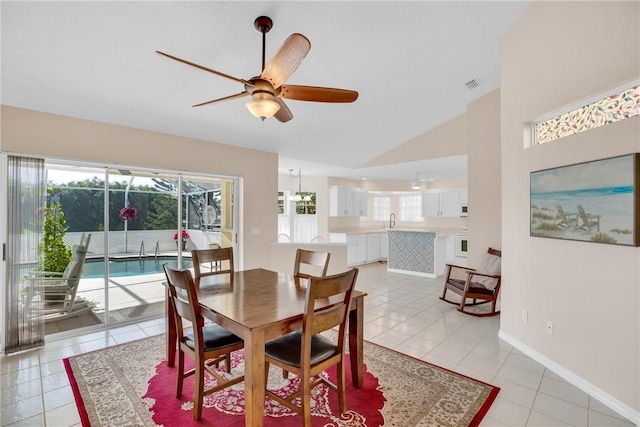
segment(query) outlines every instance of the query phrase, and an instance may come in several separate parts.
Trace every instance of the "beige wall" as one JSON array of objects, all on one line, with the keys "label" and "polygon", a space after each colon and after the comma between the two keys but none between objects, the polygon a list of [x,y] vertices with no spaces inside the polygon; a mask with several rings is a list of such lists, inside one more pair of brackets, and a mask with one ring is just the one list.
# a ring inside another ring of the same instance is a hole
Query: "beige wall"
[{"label": "beige wall", "polygon": [[[523,148],[525,124],[538,116],[640,78],[640,2],[555,2],[533,1],[503,38],[501,48],[502,224],[503,273],[501,335],[519,344],[520,348],[532,353],[621,413],[639,422],[640,398],[640,248],[529,237],[529,175],[533,171],[640,151],[640,121],[638,117],[585,132],[532,148]],[[554,321],[554,334],[550,335],[545,332],[546,320]],[[521,310],[528,310],[528,323],[521,320]]]},{"label": "beige wall", "polygon": [[277,240],[277,207],[275,201],[278,178],[277,168],[278,162],[276,154],[154,132],[16,108],[2,105],[2,120],[1,137],[3,151],[28,155],[162,169],[242,177],[240,225],[241,238],[240,250],[243,269],[269,266],[269,243]]},{"label": "beige wall", "polygon": [[467,105],[468,147],[468,201],[469,205],[468,228],[468,233],[470,245],[469,252],[469,266],[478,266],[483,255],[489,246],[500,250],[502,246],[501,219],[501,148],[500,125],[500,91],[496,90]]},{"label": "beige wall", "polygon": [[463,114],[439,126],[428,132],[422,134],[393,149],[386,152],[382,155],[363,164],[362,167],[370,167],[388,164],[402,163],[414,161],[417,159],[424,159],[446,157],[458,155],[462,155],[467,153],[467,128],[466,115]]}]

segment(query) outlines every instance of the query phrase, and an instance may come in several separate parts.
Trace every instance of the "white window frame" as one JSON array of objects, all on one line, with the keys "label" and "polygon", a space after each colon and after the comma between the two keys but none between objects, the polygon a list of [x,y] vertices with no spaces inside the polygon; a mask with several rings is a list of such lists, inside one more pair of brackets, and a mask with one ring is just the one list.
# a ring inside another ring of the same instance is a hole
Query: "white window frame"
[{"label": "white window frame", "polygon": [[386,221],[390,217],[391,209],[391,196],[373,196],[373,221]]},{"label": "white window frame", "polygon": [[[542,143],[538,143],[536,135],[536,127],[538,124],[562,115],[582,108],[591,104],[632,88],[636,86],[640,85],[640,80],[635,80],[615,88],[606,92],[601,93],[564,107],[536,118],[531,122],[530,131],[530,143],[531,147],[557,141],[563,139],[563,137],[550,141]],[[579,133],[603,126],[601,125],[580,131]]]},{"label": "white window frame", "polygon": [[398,218],[400,222],[423,222],[424,218],[422,215],[422,194],[417,194],[403,194],[399,195],[399,213]]}]

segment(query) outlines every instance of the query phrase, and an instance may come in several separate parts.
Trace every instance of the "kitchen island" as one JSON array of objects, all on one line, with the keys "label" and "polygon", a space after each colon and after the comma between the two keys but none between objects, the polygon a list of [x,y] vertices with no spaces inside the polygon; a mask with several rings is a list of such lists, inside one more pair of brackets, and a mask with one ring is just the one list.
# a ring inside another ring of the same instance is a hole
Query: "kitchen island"
[{"label": "kitchen island", "polygon": [[388,256],[387,271],[427,277],[434,278],[444,274],[446,253],[446,236],[440,236],[436,231],[413,229],[388,229]]}]

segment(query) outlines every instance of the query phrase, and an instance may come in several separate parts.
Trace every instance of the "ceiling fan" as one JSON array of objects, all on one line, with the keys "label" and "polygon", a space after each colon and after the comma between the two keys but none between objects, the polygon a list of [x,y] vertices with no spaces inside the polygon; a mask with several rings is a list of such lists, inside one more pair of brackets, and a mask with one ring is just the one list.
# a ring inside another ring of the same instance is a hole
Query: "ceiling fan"
[{"label": "ceiling fan", "polygon": [[235,77],[191,62],[160,51],[156,53],[191,66],[243,84],[245,89],[240,93],[200,103],[192,106],[197,107],[249,96],[253,98],[245,105],[253,115],[263,120],[270,117],[274,117],[282,123],[292,120],[293,115],[282,99],[318,102],[337,103],[347,103],[355,101],[358,96],[358,92],[350,90],[324,87],[293,85],[284,84],[287,79],[298,67],[309,51],[311,46],[309,41],[303,34],[295,33],[289,36],[269,63],[265,65],[265,56],[266,34],[271,30],[273,23],[269,17],[261,16],[254,21],[255,28],[262,33],[262,71],[260,75],[247,80]]}]

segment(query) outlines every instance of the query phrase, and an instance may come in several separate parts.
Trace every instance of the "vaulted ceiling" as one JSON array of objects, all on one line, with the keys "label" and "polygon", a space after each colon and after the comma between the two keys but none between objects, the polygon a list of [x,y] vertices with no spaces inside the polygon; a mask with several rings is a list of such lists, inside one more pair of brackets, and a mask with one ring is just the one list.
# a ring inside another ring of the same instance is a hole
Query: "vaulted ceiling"
[{"label": "vaulted ceiling", "polygon": [[[528,4],[520,1],[453,1],[371,2],[367,1],[207,2],[176,1],[172,2],[46,2],[2,1],[2,104],[173,134],[278,153],[281,172],[302,168],[303,173],[343,177],[411,180],[416,172],[449,180],[466,171],[466,158],[417,161],[410,164],[361,169],[364,163],[463,113],[468,103],[499,87],[499,39]],[[285,124],[272,119],[262,122],[250,114],[244,106],[250,97],[194,108],[197,103],[242,92],[242,84],[156,55],[156,49],[245,80],[261,73],[262,36],[254,27],[254,19],[262,14],[271,17],[274,24],[266,39],[267,63],[290,33],[303,33],[311,42],[311,51],[286,83],[351,89],[360,92],[355,103],[335,104],[286,100],[294,118]],[[479,86],[470,90],[464,84],[475,79]]]}]

